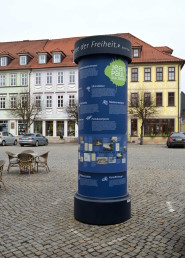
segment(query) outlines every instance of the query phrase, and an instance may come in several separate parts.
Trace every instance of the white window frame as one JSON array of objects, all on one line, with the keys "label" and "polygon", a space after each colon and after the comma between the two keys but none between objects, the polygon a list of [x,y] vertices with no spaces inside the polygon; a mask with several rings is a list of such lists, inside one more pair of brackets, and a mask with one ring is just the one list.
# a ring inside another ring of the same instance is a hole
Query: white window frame
[{"label": "white window frame", "polygon": [[11,74],[10,77],[10,85],[12,86],[16,86],[17,81],[17,77],[16,74]]},{"label": "white window frame", "polygon": [[73,107],[75,103],[75,95],[69,95],[69,107]]},{"label": "white window frame", "polygon": [[5,75],[4,74],[0,74],[0,86],[5,86]]},{"label": "white window frame", "polygon": [[47,72],[47,75],[46,84],[52,84],[52,72]]},{"label": "white window frame", "polygon": [[23,57],[23,55],[19,57],[19,61],[20,65],[26,65],[27,63],[27,57],[25,54]]},{"label": "white window frame", "polygon": [[8,62],[7,57],[2,57],[0,58],[1,64],[1,66],[7,66]]},{"label": "white window frame", "polygon": [[57,107],[59,108],[63,108],[64,106],[64,96],[62,95],[58,95],[57,100]]},{"label": "white window frame", "polygon": [[41,85],[41,73],[39,72],[35,74],[35,85]]},{"label": "white window frame", "polygon": [[10,108],[12,109],[16,107],[17,98],[15,96],[11,96],[10,99]]},{"label": "white window frame", "polygon": [[27,102],[28,98],[28,97],[24,95],[25,96],[21,96],[21,106],[23,109],[24,105],[23,104]]},{"label": "white window frame", "polygon": [[60,53],[57,53],[53,54],[53,63],[61,63],[61,54]]},{"label": "white window frame", "polygon": [[0,109],[5,109],[6,107],[6,97],[2,96],[0,96]]},{"label": "white window frame", "polygon": [[69,74],[69,82],[70,84],[74,84],[75,82],[75,71],[70,71]]},{"label": "white window frame", "polygon": [[38,95],[36,96],[35,97],[35,103],[36,107],[41,107],[41,97],[42,96]]},{"label": "white window frame", "polygon": [[63,71],[59,71],[58,73],[58,77],[57,82],[59,84],[63,84],[64,82],[64,75]]},{"label": "white window frame", "polygon": [[38,57],[38,63],[41,64],[45,64],[46,62],[46,54],[39,54]]},{"label": "white window frame", "polygon": [[52,96],[50,95],[48,96],[46,96],[46,108],[52,108]]},{"label": "white window frame", "polygon": [[21,76],[21,86],[27,86],[27,74],[26,73],[22,73]]}]

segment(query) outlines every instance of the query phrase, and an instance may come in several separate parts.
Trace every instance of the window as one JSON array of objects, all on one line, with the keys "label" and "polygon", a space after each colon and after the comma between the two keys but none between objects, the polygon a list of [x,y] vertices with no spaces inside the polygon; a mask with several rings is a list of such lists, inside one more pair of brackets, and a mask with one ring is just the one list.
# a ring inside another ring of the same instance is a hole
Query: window
[{"label": "window", "polygon": [[70,71],[69,78],[69,83],[75,83],[75,72],[74,71]]},{"label": "window", "polygon": [[168,106],[175,106],[175,93],[173,92],[169,92],[168,95]]},{"label": "window", "polygon": [[1,66],[7,66],[8,62],[7,61],[7,57],[1,57],[0,60],[1,62]]},{"label": "window", "polygon": [[141,52],[140,48],[134,48],[133,51],[133,57],[135,58],[139,58],[140,56],[140,52]]},{"label": "window", "polygon": [[46,107],[48,108],[52,108],[52,96],[47,96],[47,100]]},{"label": "window", "polygon": [[41,96],[35,96],[35,103],[36,107],[41,107]]},{"label": "window", "polygon": [[75,96],[74,95],[70,95],[69,98],[69,105],[70,107],[74,106],[75,102]]},{"label": "window", "polygon": [[132,107],[137,106],[138,102],[138,93],[131,93],[131,105]]},{"label": "window", "polygon": [[137,82],[138,80],[138,68],[132,68],[131,71],[131,81],[133,82]]},{"label": "window", "polygon": [[64,121],[57,121],[57,136],[61,136],[59,137],[64,136]]},{"label": "window", "polygon": [[34,121],[34,133],[38,133],[42,134],[42,121]]},{"label": "window", "polygon": [[39,54],[38,59],[39,64],[45,64],[46,62],[46,54]]},{"label": "window", "polygon": [[21,96],[21,105],[22,107],[26,107],[27,103],[27,96]]},{"label": "window", "polygon": [[144,68],[144,81],[151,81],[151,68]]},{"label": "window", "polygon": [[144,93],[144,102],[145,106],[150,106],[151,104],[151,93]]},{"label": "window", "polygon": [[5,97],[0,96],[0,109],[5,109]]},{"label": "window", "polygon": [[58,108],[62,108],[63,106],[63,96],[61,95],[59,96],[58,97]]},{"label": "window", "polygon": [[10,99],[10,107],[11,109],[16,108],[16,97],[12,96]]},{"label": "window", "polygon": [[41,73],[36,73],[35,82],[36,85],[41,85]]},{"label": "window", "polygon": [[61,72],[58,72],[58,84],[63,84],[63,72],[59,71]]},{"label": "window", "polygon": [[5,86],[5,75],[0,75],[0,86]]},{"label": "window", "polygon": [[174,119],[147,119],[145,123],[144,130],[144,136],[167,136],[172,132],[174,131]]},{"label": "window", "polygon": [[53,136],[53,121],[46,121],[46,136]]},{"label": "window", "polygon": [[137,119],[131,119],[131,136],[137,136],[138,132],[137,134]]},{"label": "window", "polygon": [[20,65],[26,65],[27,63],[27,56],[20,56],[19,59]]},{"label": "window", "polygon": [[47,84],[52,84],[52,74],[53,73],[49,72],[47,74]]},{"label": "window", "polygon": [[163,68],[161,67],[157,67],[156,70],[156,81],[163,81]]},{"label": "window", "polygon": [[68,136],[75,136],[75,122],[73,121],[68,121]]},{"label": "window", "polygon": [[168,67],[168,80],[170,81],[174,81],[175,79],[175,67]]},{"label": "window", "polygon": [[156,93],[156,106],[159,106],[157,107],[162,106],[162,93]]},{"label": "window", "polygon": [[27,74],[21,74],[21,86],[27,86]]},{"label": "window", "polygon": [[57,53],[59,54],[54,54],[53,57],[53,63],[60,63],[61,61],[61,54]]},{"label": "window", "polygon": [[12,86],[16,86],[16,74],[11,74],[10,79],[10,85]]}]

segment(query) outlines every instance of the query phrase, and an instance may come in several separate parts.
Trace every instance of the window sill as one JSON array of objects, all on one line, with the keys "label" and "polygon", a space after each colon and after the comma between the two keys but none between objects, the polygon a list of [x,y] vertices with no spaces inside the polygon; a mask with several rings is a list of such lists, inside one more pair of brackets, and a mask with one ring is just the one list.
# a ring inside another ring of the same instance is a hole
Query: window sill
[{"label": "window sill", "polygon": [[136,82],[140,82],[138,80],[136,81],[130,81],[131,83],[134,82],[132,83]]},{"label": "window sill", "polygon": [[164,82],[164,80],[157,80],[154,82]]},{"label": "window sill", "polygon": [[177,107],[175,105],[171,106],[168,105],[167,107]]}]

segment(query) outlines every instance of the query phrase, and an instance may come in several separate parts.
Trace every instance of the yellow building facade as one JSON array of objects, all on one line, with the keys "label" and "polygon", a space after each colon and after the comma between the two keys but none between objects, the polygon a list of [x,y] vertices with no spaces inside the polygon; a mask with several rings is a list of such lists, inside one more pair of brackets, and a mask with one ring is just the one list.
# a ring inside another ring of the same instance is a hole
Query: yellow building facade
[{"label": "yellow building facade", "polygon": [[[155,116],[150,117],[147,119],[147,123],[144,127],[144,137],[143,139],[144,143],[162,143],[166,142],[168,135],[173,131],[179,132],[180,130],[180,77],[181,69],[182,65],[175,63],[150,63],[148,64],[130,64],[128,71],[128,105],[132,106],[133,96],[138,95],[138,99],[142,95],[150,96],[151,100],[155,103],[156,107],[156,112]],[[133,142],[139,142],[141,134],[141,126],[142,122],[141,119],[130,116],[128,118],[128,141]],[[138,71],[138,79],[135,79],[133,76],[134,71]]]}]

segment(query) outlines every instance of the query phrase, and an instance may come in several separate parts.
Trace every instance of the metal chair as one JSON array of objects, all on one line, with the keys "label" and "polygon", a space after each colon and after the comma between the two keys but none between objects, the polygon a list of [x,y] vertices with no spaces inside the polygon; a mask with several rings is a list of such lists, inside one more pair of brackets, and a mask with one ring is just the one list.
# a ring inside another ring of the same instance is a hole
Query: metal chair
[{"label": "metal chair", "polygon": [[3,185],[6,191],[6,187],[5,184],[2,179],[2,175],[3,169],[5,162],[4,160],[0,160],[0,181]]},{"label": "metal chair", "polygon": [[48,157],[48,153],[50,152],[45,152],[47,153],[42,154],[37,157],[35,161],[36,161],[37,167],[37,173],[38,171],[38,167],[40,166],[41,167],[45,167],[47,172],[51,171],[50,170],[47,163]]},{"label": "metal chair", "polygon": [[20,170],[19,173],[20,176],[22,170],[23,171],[29,172],[29,176],[32,170],[33,171],[35,168],[35,158],[29,153],[20,153],[19,155],[18,153],[19,167]]},{"label": "metal chair", "polygon": [[8,173],[10,169],[10,167],[15,167],[19,166],[19,160],[18,160],[16,155],[11,152],[8,152],[7,150],[6,154],[8,155],[9,160],[9,164],[7,170]]}]

